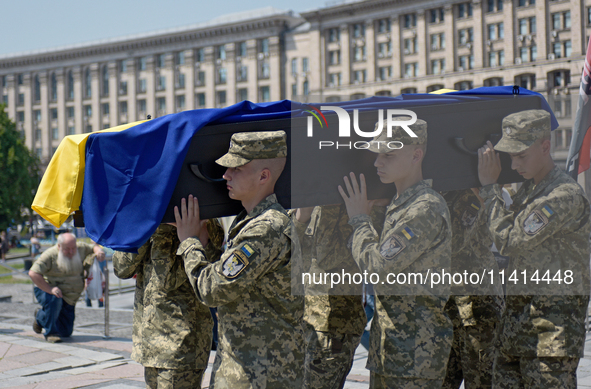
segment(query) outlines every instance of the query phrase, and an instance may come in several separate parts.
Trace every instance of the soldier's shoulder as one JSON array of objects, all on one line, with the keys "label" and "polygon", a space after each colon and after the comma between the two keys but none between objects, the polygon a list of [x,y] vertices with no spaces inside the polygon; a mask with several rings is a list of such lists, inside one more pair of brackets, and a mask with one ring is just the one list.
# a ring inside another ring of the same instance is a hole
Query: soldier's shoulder
[{"label": "soldier's shoulder", "polygon": [[548,195],[550,197],[562,197],[566,198],[574,196],[580,196],[585,197],[584,191],[580,185],[571,177],[564,172],[561,172],[554,181],[550,184],[550,191]]},{"label": "soldier's shoulder", "polygon": [[249,223],[249,227],[256,227],[270,232],[281,233],[286,229],[291,227],[292,221],[284,208],[280,204],[275,204],[274,206],[267,209]]},{"label": "soldier's shoulder", "polygon": [[416,194],[415,198],[413,202],[414,207],[425,212],[436,212],[440,214],[448,214],[448,208],[446,200],[437,192],[431,188],[424,188]]}]

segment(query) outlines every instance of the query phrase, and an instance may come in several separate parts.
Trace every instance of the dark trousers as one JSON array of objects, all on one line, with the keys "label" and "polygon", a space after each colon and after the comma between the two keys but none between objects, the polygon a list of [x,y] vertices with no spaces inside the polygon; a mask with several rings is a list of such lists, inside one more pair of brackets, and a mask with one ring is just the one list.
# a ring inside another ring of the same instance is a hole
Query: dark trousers
[{"label": "dark trousers", "polygon": [[53,335],[57,335],[61,337],[70,337],[73,331],[75,316],[75,307],[64,302],[62,298],[58,298],[51,294],[47,293],[35,286],[34,291],[37,301],[41,304],[42,308],[37,313],[36,319],[39,325],[45,329],[45,336]]}]

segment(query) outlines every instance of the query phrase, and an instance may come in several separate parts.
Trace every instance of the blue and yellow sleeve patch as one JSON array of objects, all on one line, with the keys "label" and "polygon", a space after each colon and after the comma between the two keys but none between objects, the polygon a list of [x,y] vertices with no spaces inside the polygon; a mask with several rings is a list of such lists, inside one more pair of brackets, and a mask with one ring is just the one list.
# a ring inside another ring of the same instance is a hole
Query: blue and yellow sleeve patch
[{"label": "blue and yellow sleeve patch", "polygon": [[549,218],[554,213],[549,206],[548,207],[547,205],[542,208],[542,212]]},{"label": "blue and yellow sleeve patch", "polygon": [[250,258],[255,252],[255,250],[251,248],[248,244],[244,244],[241,248],[241,251],[245,254],[247,258]]},{"label": "blue and yellow sleeve patch", "polygon": [[409,227],[404,227],[401,232],[408,240],[412,239],[415,235]]}]

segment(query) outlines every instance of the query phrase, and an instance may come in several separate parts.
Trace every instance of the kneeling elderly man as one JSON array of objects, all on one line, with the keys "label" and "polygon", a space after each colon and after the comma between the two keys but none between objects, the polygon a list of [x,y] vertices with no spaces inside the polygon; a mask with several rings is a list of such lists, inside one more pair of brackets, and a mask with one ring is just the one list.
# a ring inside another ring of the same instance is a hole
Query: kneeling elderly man
[{"label": "kneeling elderly man", "polygon": [[85,272],[89,270],[94,260],[94,255],[100,261],[105,261],[105,254],[100,246],[76,241],[76,237],[70,233],[64,233],[58,236],[56,245],[46,250],[35,262],[29,271],[29,275],[35,285],[34,290],[35,295],[42,308],[36,310],[32,329],[37,333],[41,333],[45,329],[45,337],[48,342],[60,342],[62,337],[68,337],[72,334],[75,315],[75,304],[84,289]]}]

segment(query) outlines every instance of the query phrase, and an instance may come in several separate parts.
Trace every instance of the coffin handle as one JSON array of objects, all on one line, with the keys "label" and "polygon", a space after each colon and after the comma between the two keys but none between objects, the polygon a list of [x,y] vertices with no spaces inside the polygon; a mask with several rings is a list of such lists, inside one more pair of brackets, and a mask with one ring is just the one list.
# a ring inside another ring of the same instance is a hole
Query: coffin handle
[{"label": "coffin handle", "polygon": [[191,171],[200,179],[204,181],[209,183],[220,182],[225,182],[225,179],[221,178],[218,179],[212,178],[208,176],[201,170],[202,166],[202,164],[190,164]]}]

